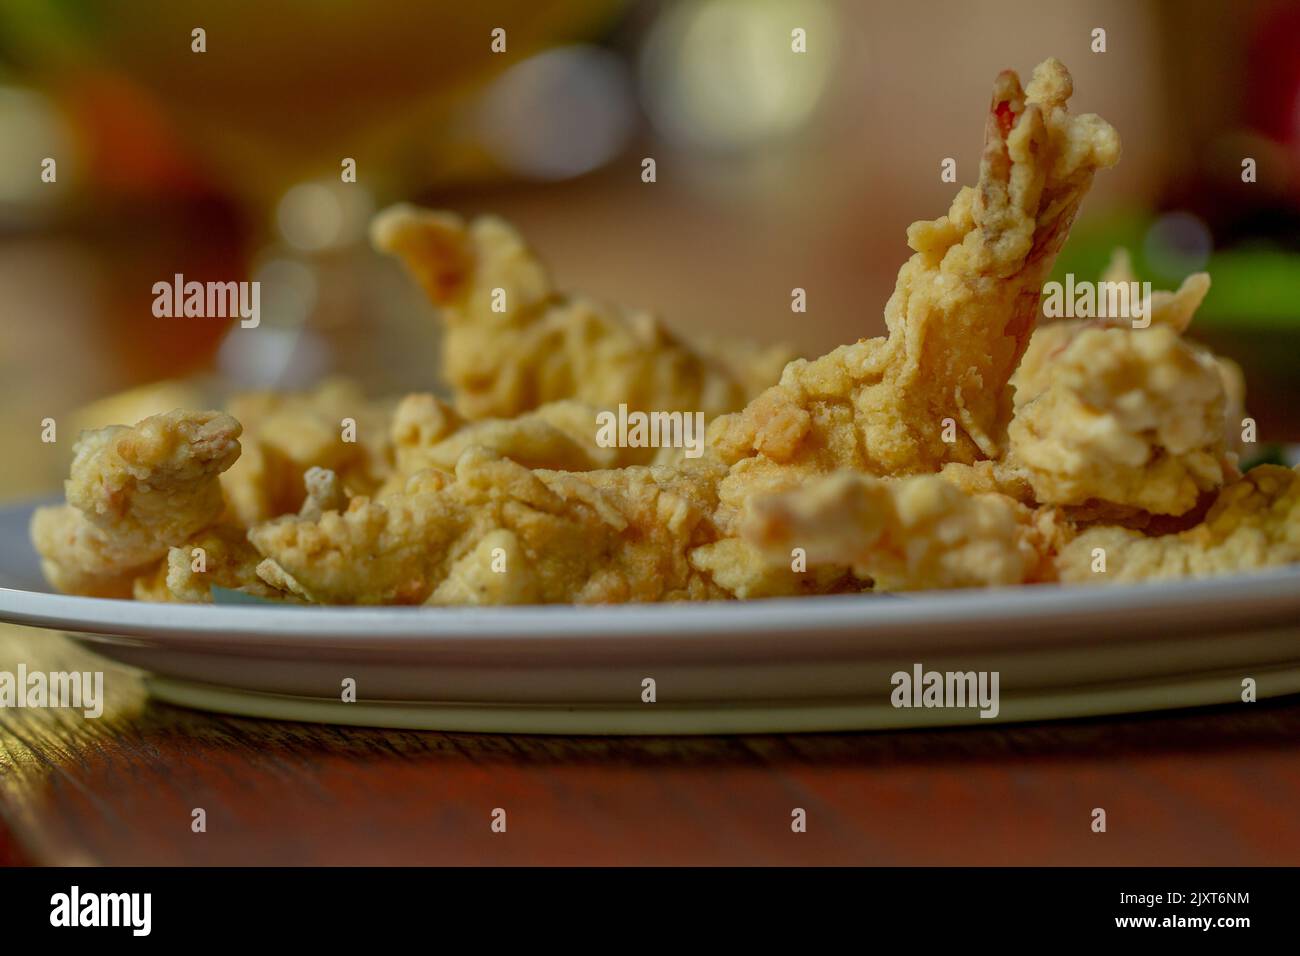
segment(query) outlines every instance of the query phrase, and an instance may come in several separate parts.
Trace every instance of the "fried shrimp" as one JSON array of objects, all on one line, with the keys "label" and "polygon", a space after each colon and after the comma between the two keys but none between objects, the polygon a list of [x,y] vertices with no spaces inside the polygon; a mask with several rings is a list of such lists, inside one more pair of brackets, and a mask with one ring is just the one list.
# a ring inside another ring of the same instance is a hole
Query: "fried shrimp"
[{"label": "fried shrimp", "polygon": [[133,427],[113,426],[83,434],[76,447],[70,477],[65,484],[67,505],[38,509],[32,520],[32,536],[48,579],[63,591],[94,596],[130,596],[133,581],[166,555],[168,550],[219,519],[225,507],[218,476],[238,459],[241,426],[232,416],[217,412],[189,412],[178,410],[145,419]]},{"label": "fried shrimp", "polygon": [[443,350],[444,376],[453,389],[455,409],[468,418],[511,418],[557,400],[576,399],[595,408],[611,408],[623,403],[640,410],[702,411],[708,418],[741,408],[758,389],[766,386],[793,355],[783,347],[760,349],[746,343],[693,344],[673,332],[649,312],[625,310],[557,292],[546,269],[514,229],[498,218],[484,217],[467,224],[455,215],[400,205],[382,212],[371,227],[375,247],[399,256],[441,312],[447,329]]}]

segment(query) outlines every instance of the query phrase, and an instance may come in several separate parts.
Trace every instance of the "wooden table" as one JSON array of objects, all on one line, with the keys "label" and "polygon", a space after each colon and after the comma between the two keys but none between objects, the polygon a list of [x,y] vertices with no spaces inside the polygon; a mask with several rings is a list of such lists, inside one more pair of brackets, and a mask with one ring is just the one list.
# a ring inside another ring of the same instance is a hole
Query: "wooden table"
[{"label": "wooden table", "polygon": [[[1300,864],[1300,700],[1137,717],[974,729],[830,735],[697,738],[571,738],[386,731],[240,719],[179,709],[148,700],[137,677],[88,653],[54,632],[0,625],[0,670],[104,670],[108,704],[97,721],[66,710],[0,709],[0,864],[1036,864]],[[1091,832],[1094,807],[1107,809],[1107,833]],[[807,810],[807,833],[791,832],[792,809]],[[191,830],[193,809],[206,810],[206,833]],[[491,832],[495,808],[506,810],[506,833]]]}]

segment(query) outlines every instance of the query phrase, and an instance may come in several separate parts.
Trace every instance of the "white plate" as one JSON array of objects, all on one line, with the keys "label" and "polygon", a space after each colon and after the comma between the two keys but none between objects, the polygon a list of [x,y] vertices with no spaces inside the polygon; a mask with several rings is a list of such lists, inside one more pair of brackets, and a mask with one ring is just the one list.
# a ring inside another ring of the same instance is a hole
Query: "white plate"
[{"label": "white plate", "polygon": [[[1243,677],[1255,678],[1260,698],[1300,692],[1300,566],[1228,578],[1105,588],[1032,587],[995,591],[930,593],[907,597],[856,596],[664,605],[435,609],[169,605],[72,597],[48,593],[26,534],[31,505],[0,509],[0,620],[63,630],[97,654],[145,671],[153,694],[181,705],[256,716],[365,725],[499,732],[566,733],[708,733],[837,730],[991,722],[970,709],[893,708],[890,677],[895,671],[998,671],[1001,697],[997,722],[1090,715],[1240,701]],[[358,702],[340,701],[343,679],[356,680]],[[655,679],[656,702],[642,702],[643,678]]]}]

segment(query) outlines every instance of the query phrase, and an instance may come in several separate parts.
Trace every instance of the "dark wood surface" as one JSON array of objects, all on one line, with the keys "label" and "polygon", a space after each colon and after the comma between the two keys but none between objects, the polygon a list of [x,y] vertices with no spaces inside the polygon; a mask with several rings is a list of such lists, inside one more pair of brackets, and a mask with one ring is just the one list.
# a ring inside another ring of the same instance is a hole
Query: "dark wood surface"
[{"label": "dark wood surface", "polygon": [[[83,651],[54,632],[0,625],[0,670],[105,669],[108,707],[97,721],[63,710],[0,709],[0,864],[1164,864],[1300,864],[1300,699],[1134,717],[972,729],[829,735],[694,738],[569,738],[386,731],[239,719],[176,708],[149,700],[136,677]],[[1107,833],[1091,832],[1092,808],[1107,809]],[[791,832],[791,810],[807,810],[807,833]],[[207,833],[191,832],[192,809],[207,813]],[[493,809],[506,810],[507,832],[491,832]]]}]

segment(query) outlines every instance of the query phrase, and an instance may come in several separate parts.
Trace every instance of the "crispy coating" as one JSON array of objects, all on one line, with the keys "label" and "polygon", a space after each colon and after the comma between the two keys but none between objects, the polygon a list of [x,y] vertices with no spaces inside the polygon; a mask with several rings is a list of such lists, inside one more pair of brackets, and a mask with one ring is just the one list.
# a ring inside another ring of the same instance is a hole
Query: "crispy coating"
[{"label": "crispy coating", "polygon": [[761,388],[768,386],[793,354],[781,346],[762,350],[746,344],[725,342],[702,348],[675,334],[650,313],[624,310],[557,292],[548,273],[515,230],[500,219],[483,216],[468,225],[452,214],[399,205],[380,213],[371,227],[375,247],[399,256],[441,311],[447,329],[442,353],[444,376],[454,390],[456,410],[468,418],[511,418],[553,401],[576,399],[595,408],[613,408],[623,402],[636,411],[703,411],[708,418],[738,409]]},{"label": "crispy coating", "polygon": [[[879,476],[932,472],[948,461],[968,462],[997,456],[1011,406],[1006,385],[1032,330],[1042,284],[1095,170],[1115,163],[1120,147],[1113,129],[1094,115],[1071,117],[1064,107],[1071,90],[1069,75],[1056,60],[1048,60],[1038,68],[1026,93],[1012,72],[999,75],[990,111],[978,187],[960,191],[945,218],[913,224],[907,236],[915,254],[902,269],[885,313],[889,336],[844,346],[815,361],[789,364],[779,385],[765,392],[740,414],[722,417],[710,427],[710,443],[723,460],[734,463],[723,501],[733,505],[753,491],[790,486],[806,476],[849,467]],[[952,442],[944,439],[948,420],[955,426]]]},{"label": "crispy coating", "polygon": [[[1170,327],[1180,333],[1185,332],[1211,285],[1209,274],[1197,273],[1188,277],[1176,291],[1154,291],[1151,297],[1150,310],[1152,325]],[[1240,454],[1243,449],[1242,427],[1245,416],[1245,380],[1240,366],[1231,359],[1214,354],[1194,343],[1188,343],[1211,356],[1217,365],[1225,397],[1224,422],[1225,426],[1224,447],[1230,452]],[[1128,253],[1122,249],[1116,249],[1102,281],[1132,282],[1136,280]],[[1025,370],[1031,359],[1028,351],[1016,375]],[[1035,336],[1054,326],[1037,330]],[[1034,343],[1031,339],[1030,351],[1034,351]]]},{"label": "crispy coating", "polygon": [[264,580],[320,603],[515,603],[653,601],[724,596],[686,560],[689,549],[714,535],[710,520],[719,466],[703,462],[686,467],[638,467],[585,473],[531,470],[482,448],[470,448],[458,460],[454,474],[431,469],[412,476],[404,490],[378,499],[356,497],[343,512],[327,512],[317,520],[286,517],[254,528],[249,539],[266,559],[258,571]]},{"label": "crispy coating", "polygon": [[[1019,409],[1045,392],[1051,383],[1057,358],[1079,334],[1089,329],[1100,328],[1132,328],[1132,324],[1110,319],[1065,319],[1038,326],[1033,332],[1029,344],[1010,381],[1014,394],[1014,408]],[[1186,330],[1210,288],[1210,277],[1205,273],[1196,273],[1187,277],[1176,291],[1153,291],[1149,305],[1150,328],[1167,328],[1180,335]],[[1135,281],[1127,251],[1117,248],[1100,281],[1129,283]]]},{"label": "crispy coating", "polygon": [[[1038,326],[1034,331],[1027,348],[1010,381],[1014,392],[1013,406],[1017,409],[1032,401],[1048,389],[1051,383],[1057,358],[1079,334],[1089,329],[1106,328],[1127,328],[1136,332],[1131,323],[1110,319],[1065,319]],[[1210,288],[1210,276],[1205,273],[1196,273],[1187,277],[1176,291],[1153,291],[1149,304],[1150,328],[1165,328],[1181,335],[1187,328]],[[1123,249],[1117,249],[1102,277],[1103,282],[1135,282],[1128,255]]]},{"label": "crispy coating", "polygon": [[1205,351],[1191,348],[1169,327],[1153,326],[1147,329],[1089,328],[1081,331],[1052,363],[1052,383],[1041,395],[1019,407],[1010,427],[1009,464],[1025,473],[1039,502],[1069,505],[1103,501],[1159,514],[1180,515],[1194,507],[1202,493],[1219,488],[1231,473],[1224,443],[1226,399],[1217,363]]},{"label": "crispy coating", "polygon": [[83,595],[123,597],[132,594],[134,579],[147,573],[170,549],[219,519],[224,507],[219,477],[240,455],[240,423],[224,413],[175,411],[146,418],[133,427],[113,426],[84,434],[76,445],[70,477],[64,485],[68,504],[36,510],[30,530],[48,580],[60,590]]},{"label": "crispy coating", "polygon": [[[1231,379],[1231,367],[1181,335],[1209,288],[1209,277],[1202,273],[1190,276],[1176,292],[1153,292],[1149,328],[1107,321],[1073,320],[1038,328],[1011,382],[1015,392],[1006,468],[1024,477],[1038,502],[1085,508],[1095,515],[1141,513],[1179,516],[1192,510],[1205,495],[1236,475],[1235,458],[1228,453],[1228,386],[1235,388],[1235,408],[1240,408],[1241,389]],[[1112,281],[1130,281],[1126,256],[1116,256],[1105,275]]]},{"label": "crispy coating", "polygon": [[[1260,465],[1223,489],[1202,522],[1181,533],[1149,537],[1128,528],[1100,527],[1087,529],[1062,549],[1056,561],[1061,581],[1079,584],[1123,583],[1184,577],[1200,577],[1251,570],[1300,561],[1300,475],[1294,470],[1272,465]],[[1105,572],[1093,572],[1098,548],[1105,552]]]},{"label": "crispy coating", "polygon": [[298,513],[300,517],[318,519],[325,511],[338,510],[346,507],[348,499],[343,483],[335,472],[321,467],[311,467],[304,474],[305,499]]},{"label": "crispy coating", "polygon": [[757,547],[787,558],[792,548],[803,548],[810,565],[849,565],[857,578],[872,581],[880,591],[1006,586],[1051,578],[1049,551],[1057,537],[1050,512],[1036,512],[999,493],[966,494],[953,483],[936,476],[883,479],[844,470],[797,489],[755,500],[742,525],[742,535]]},{"label": "crispy coating", "polygon": [[[221,479],[234,521],[247,527],[280,515],[296,512],[304,500],[303,474],[312,467],[329,468],[356,494],[369,494],[378,488],[393,472],[393,456],[389,436],[392,401],[368,399],[356,384],[344,379],[328,379],[311,391],[299,393],[248,392],[234,396],[228,404],[229,412],[245,426],[244,453],[239,462]],[[355,435],[343,425],[347,418],[355,423]]]},{"label": "crispy coating", "polygon": [[969,464],[954,462],[946,464],[938,473],[939,477],[951,483],[968,495],[989,494],[1000,494],[1020,503],[1032,506],[1036,504],[1032,488],[1023,475],[1011,469],[1002,460],[992,461],[985,460]]},{"label": "crispy coating", "polygon": [[92,595],[81,592],[84,596],[98,596],[121,597],[129,595],[136,601],[171,602],[177,600],[168,589],[166,580],[168,568],[167,559],[164,558],[146,571],[125,581],[125,590],[119,594]]},{"label": "crispy coating", "polygon": [[649,463],[655,449],[603,447],[597,444],[597,410],[573,400],[550,403],[513,419],[485,419],[467,422],[450,406],[431,394],[412,394],[400,401],[392,422],[391,439],[396,459],[396,470],[381,494],[400,489],[412,474],[430,468],[452,471],[463,453],[471,447],[483,447],[528,468],[567,471],[586,471]]},{"label": "crispy coating", "polygon": [[[283,600],[286,595],[259,578],[256,572],[261,556],[249,542],[244,529],[228,524],[219,524],[205,530],[182,545],[169,550],[166,563],[162,568],[166,597],[156,594],[151,598],[195,603],[209,603],[213,600],[211,590],[213,586],[239,590],[263,598]],[[141,599],[138,584],[136,598]]]}]

